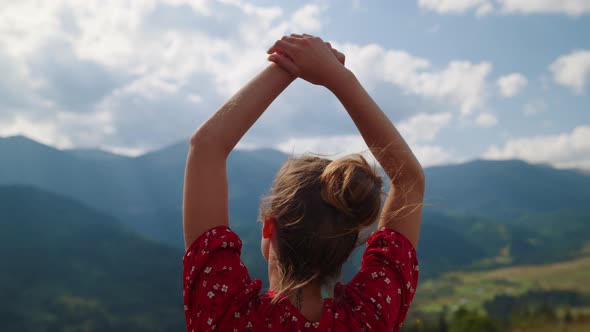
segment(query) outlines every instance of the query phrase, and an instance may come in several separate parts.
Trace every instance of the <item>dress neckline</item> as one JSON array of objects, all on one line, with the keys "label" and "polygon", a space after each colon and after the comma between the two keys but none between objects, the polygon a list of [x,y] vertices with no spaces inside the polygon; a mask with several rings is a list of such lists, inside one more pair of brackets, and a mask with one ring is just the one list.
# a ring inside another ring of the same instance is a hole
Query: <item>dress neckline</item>
[{"label": "dress neckline", "polygon": [[[307,319],[296,307],[289,299],[281,295],[277,303],[284,308],[289,311],[292,315],[298,319],[302,320],[305,324],[309,323],[309,325],[316,328],[324,326],[327,323],[323,323],[330,318],[329,317],[333,315],[333,310],[334,298],[325,298],[323,299],[321,315],[319,321],[315,321]],[[268,289],[267,294],[271,299],[274,297],[274,292]]]}]

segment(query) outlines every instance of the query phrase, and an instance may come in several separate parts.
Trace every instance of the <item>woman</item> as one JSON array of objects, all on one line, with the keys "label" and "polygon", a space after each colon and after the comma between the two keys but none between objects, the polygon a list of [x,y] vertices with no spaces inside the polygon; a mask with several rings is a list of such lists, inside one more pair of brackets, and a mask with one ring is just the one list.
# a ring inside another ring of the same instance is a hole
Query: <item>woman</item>
[{"label": "woman", "polygon": [[[421,166],[400,134],[344,64],[344,56],[318,37],[293,34],[277,41],[268,51],[271,64],[234,95],[192,135],[187,159],[184,192],[183,219],[186,253],[184,257],[184,306],[188,331],[307,331],[399,331],[413,297],[418,282],[417,247],[425,180]],[[265,200],[261,210],[263,225],[261,247],[263,255],[268,262],[270,290],[260,295],[261,280],[252,280],[240,259],[241,241],[228,226],[228,189],[226,173],[226,160],[233,148],[274,99],[297,77],[329,89],[342,103],[390,180],[391,185],[381,213],[381,178],[360,155],[349,156],[332,161],[316,157],[290,158],[278,172],[270,195]],[[373,224],[379,215],[379,229],[368,238],[360,270],[348,284],[335,283],[333,298],[322,299],[322,287],[338,276],[342,265],[354,248],[360,230]]]}]

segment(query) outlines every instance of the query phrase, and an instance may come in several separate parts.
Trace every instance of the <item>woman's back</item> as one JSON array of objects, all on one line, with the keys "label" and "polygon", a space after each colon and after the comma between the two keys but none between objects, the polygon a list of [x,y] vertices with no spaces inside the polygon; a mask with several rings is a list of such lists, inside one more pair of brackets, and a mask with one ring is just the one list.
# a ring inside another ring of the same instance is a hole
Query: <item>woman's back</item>
[{"label": "woman's back", "polygon": [[383,228],[372,234],[367,243],[360,270],[348,284],[336,284],[333,298],[324,299],[320,321],[309,321],[286,297],[273,304],[271,294],[259,294],[262,287],[260,280],[252,280],[240,258],[241,240],[228,226],[219,226],[207,231],[190,246],[184,257],[184,304],[188,331],[260,331],[269,330],[304,331],[308,330],[327,331],[398,331],[406,315],[418,282],[418,267],[416,253],[410,242],[402,235],[388,228]]}]

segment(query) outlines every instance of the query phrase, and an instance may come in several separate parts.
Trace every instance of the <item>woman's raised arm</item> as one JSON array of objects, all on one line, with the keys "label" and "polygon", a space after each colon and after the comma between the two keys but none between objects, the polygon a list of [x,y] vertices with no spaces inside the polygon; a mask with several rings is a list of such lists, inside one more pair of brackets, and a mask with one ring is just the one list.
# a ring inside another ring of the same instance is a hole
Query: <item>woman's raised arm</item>
[{"label": "woman's raised arm", "polygon": [[228,207],[228,188],[226,170],[226,159],[241,138],[279,94],[296,78],[275,64],[271,64],[249,82],[235,94],[190,137],[190,146],[186,163],[183,199],[183,223],[185,248],[188,248],[195,239],[204,232],[212,227],[229,224]]},{"label": "woman's raised arm", "polygon": [[339,83],[329,88],[344,106],[359,130],[364,140],[390,179],[390,189],[380,217],[379,227],[389,227],[403,234],[417,249],[421,218],[421,211],[425,187],[425,180],[422,167],[399,132],[370,96],[351,72],[347,70],[342,75]]},{"label": "woman's raised arm", "polygon": [[331,56],[333,52],[320,38],[307,35],[291,35],[278,41],[267,52],[281,52],[287,55],[271,59],[293,74],[315,84],[323,85],[332,91],[341,102],[354,122],[367,145],[390,179],[391,187],[382,212],[379,227],[386,226],[404,234],[416,248],[418,242],[422,207],[425,185],[423,169],[403,138],[388,118],[370,96],[352,73]]}]

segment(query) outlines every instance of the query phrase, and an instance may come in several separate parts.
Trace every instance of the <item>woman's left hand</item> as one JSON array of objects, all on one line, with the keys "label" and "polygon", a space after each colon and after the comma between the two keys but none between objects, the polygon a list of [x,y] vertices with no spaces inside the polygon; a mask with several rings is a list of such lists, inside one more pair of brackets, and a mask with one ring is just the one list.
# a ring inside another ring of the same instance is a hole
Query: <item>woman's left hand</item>
[{"label": "woman's left hand", "polygon": [[274,62],[293,75],[305,79],[311,83],[325,86],[329,88],[332,83],[338,81],[338,75],[344,71],[345,56],[334,48],[328,43],[324,42],[320,38],[305,34],[301,35],[295,34],[284,37],[276,42],[267,52],[271,54],[268,59]]}]

